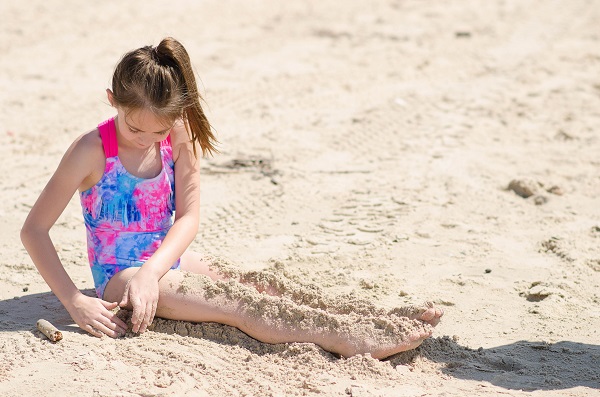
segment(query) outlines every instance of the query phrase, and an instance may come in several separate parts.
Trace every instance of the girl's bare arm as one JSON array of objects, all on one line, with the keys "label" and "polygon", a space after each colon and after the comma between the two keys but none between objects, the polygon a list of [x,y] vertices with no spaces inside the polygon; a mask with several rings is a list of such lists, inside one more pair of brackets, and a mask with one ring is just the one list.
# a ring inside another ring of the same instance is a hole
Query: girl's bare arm
[{"label": "girl's bare arm", "polygon": [[178,123],[171,133],[173,156],[175,163],[175,185],[176,211],[174,223],[161,245],[151,258],[143,265],[144,270],[153,272],[159,280],[170,268],[173,264],[186,250],[197,234],[199,223],[200,199],[200,181],[199,160],[194,157],[191,144],[183,125]]},{"label": "girl's bare arm", "polygon": [[[63,267],[49,234],[51,228],[62,213],[79,186],[92,176],[94,169],[103,159],[102,152],[98,153],[94,143],[95,138],[93,132],[84,135],[76,140],[67,151],[63,157],[57,169],[43,190],[30,212],[21,230],[21,239],[36,267],[53,292],[64,305],[78,325],[96,336],[100,336],[99,330],[112,336],[117,336],[120,327],[125,327],[124,323],[114,316],[99,300],[85,296],[77,288]],[[95,329],[90,331],[90,325]]]}]

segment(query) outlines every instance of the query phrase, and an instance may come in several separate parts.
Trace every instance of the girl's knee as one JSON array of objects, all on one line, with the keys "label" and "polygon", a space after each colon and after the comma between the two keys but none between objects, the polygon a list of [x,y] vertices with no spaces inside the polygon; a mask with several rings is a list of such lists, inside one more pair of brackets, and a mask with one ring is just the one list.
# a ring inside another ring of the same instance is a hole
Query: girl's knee
[{"label": "girl's knee", "polygon": [[217,271],[217,269],[213,269],[211,261],[205,256],[196,252],[191,251],[187,251],[180,257],[180,262],[181,270],[187,271],[193,273],[206,275],[207,276],[214,280],[224,279],[226,278]]},{"label": "girl's knee", "polygon": [[127,284],[131,278],[139,269],[139,267],[130,267],[119,272],[114,275],[108,282],[105,288],[103,298],[105,301],[112,302],[120,302],[123,296]]}]

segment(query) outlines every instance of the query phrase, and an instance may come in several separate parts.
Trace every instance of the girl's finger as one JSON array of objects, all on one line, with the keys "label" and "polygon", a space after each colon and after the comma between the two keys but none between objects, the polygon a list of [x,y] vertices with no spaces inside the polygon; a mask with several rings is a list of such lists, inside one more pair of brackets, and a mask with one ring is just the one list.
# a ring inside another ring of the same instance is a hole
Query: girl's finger
[{"label": "girl's finger", "polygon": [[122,331],[121,333],[120,328],[113,329],[109,326],[105,324],[99,323],[98,327],[94,327],[100,331],[104,334],[108,336],[113,338],[117,338],[125,334]]},{"label": "girl's finger", "polygon": [[133,332],[139,332],[142,321],[144,319],[145,315],[145,307],[143,307],[141,303],[138,299],[133,302],[133,312],[132,319],[133,329],[132,327]]},{"label": "girl's finger", "polygon": [[152,315],[150,319],[149,325],[151,325],[156,315],[157,306],[157,302],[155,301],[152,306]]},{"label": "girl's finger", "polygon": [[123,332],[123,333],[126,332],[127,328],[127,324],[115,314],[111,312],[108,312],[105,316],[106,318],[120,328]]},{"label": "girl's finger", "polygon": [[120,305],[116,302],[109,302],[102,300],[101,301],[102,303],[108,311],[103,313],[104,317],[108,318],[110,321],[114,323],[122,329],[124,333],[127,329],[127,326],[125,322],[119,318],[116,314],[116,313],[109,311],[114,309]]},{"label": "girl's finger", "polygon": [[[109,329],[115,333],[108,336],[118,337],[125,335],[127,327],[124,324],[116,315],[112,315],[109,311],[108,313],[104,313],[104,316],[99,322],[105,325]],[[112,319],[116,319],[122,324],[119,324]]]},{"label": "girl's finger", "polygon": [[118,303],[116,302],[111,302],[105,301],[101,299],[100,300],[103,305],[107,310],[111,310],[115,309],[118,305]]},{"label": "girl's finger", "polygon": [[102,333],[93,326],[91,324],[87,324],[83,329],[92,335],[96,337],[100,338],[104,335]]},{"label": "girl's finger", "polygon": [[118,337],[119,334],[115,331],[111,329],[100,321],[94,321],[92,325],[92,328],[96,331],[100,332],[101,336],[106,335],[114,338]]},{"label": "girl's finger", "polygon": [[140,331],[142,332],[142,333],[146,331],[147,327],[150,323],[152,321],[153,315],[153,303],[149,302],[146,307],[145,316],[142,323]]},{"label": "girl's finger", "polygon": [[129,281],[126,285],[122,298],[118,305],[121,307],[127,307],[129,304]]}]

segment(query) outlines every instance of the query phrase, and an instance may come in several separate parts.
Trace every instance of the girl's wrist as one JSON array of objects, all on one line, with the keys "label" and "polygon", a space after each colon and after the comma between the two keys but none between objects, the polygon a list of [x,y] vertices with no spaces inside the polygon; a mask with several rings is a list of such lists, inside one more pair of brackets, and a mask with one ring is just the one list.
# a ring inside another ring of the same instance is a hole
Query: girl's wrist
[{"label": "girl's wrist", "polygon": [[149,277],[150,277],[157,282],[159,282],[166,272],[167,271],[164,272],[156,266],[154,266],[148,261],[142,266],[138,272],[139,273],[141,272],[144,276]]},{"label": "girl's wrist", "polygon": [[76,289],[66,296],[60,297],[59,298],[59,299],[65,308],[69,311],[74,308],[76,307],[76,303],[78,299],[84,296],[85,296],[80,290]]}]

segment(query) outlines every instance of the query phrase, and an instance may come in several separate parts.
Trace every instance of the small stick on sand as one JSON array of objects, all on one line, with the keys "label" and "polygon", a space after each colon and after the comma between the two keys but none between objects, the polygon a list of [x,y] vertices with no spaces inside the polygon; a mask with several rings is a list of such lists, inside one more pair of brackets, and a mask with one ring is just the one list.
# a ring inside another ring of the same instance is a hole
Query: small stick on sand
[{"label": "small stick on sand", "polygon": [[36,325],[38,330],[42,332],[50,341],[55,342],[60,341],[63,337],[61,332],[49,322],[43,319],[39,319]]}]

